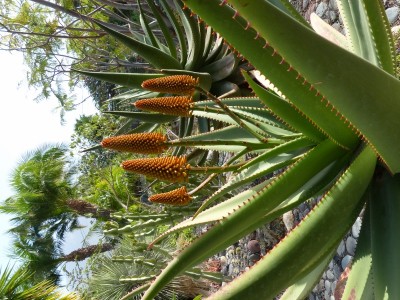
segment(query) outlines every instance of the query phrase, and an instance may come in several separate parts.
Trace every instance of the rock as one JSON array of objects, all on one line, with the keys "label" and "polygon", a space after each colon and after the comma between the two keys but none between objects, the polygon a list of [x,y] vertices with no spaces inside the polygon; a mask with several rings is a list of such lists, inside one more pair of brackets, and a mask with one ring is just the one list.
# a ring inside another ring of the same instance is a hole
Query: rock
[{"label": "rock", "polygon": [[343,270],[347,267],[350,262],[352,258],[350,255],[347,255],[342,259],[341,264]]},{"label": "rock", "polygon": [[331,10],[330,10],[328,14],[330,23],[332,23],[337,19],[337,15],[335,11]]},{"label": "rock", "polygon": [[351,236],[349,236],[346,240],[346,249],[349,254],[353,256],[354,256],[356,247],[356,239]]},{"label": "rock", "polygon": [[361,219],[362,218],[358,217],[352,227],[352,236],[357,239],[359,237],[359,233],[361,228]]},{"label": "rock", "polygon": [[345,244],[343,240],[342,240],[337,250],[337,254],[341,257],[343,257],[343,256],[345,253]]},{"label": "rock", "polygon": [[303,0],[302,7],[303,11],[304,10],[308,7],[309,1],[310,0]]},{"label": "rock", "polygon": [[227,258],[224,256],[222,256],[219,258],[220,260],[221,267],[225,267],[227,264]]},{"label": "rock", "polygon": [[394,6],[387,9],[386,8],[386,13],[390,24],[393,24],[398,18],[400,10],[399,7]]},{"label": "rock", "polygon": [[325,284],[324,282],[325,288],[325,292],[326,290],[329,294],[330,293],[331,287],[331,282],[329,280],[325,280]]},{"label": "rock", "polygon": [[327,278],[332,281],[335,279],[334,273],[330,270],[327,270],[326,275],[327,273]]},{"label": "rock", "polygon": [[259,242],[256,240],[250,240],[247,244],[247,248],[250,253],[259,253],[261,252],[261,248]]},{"label": "rock", "polygon": [[331,25],[334,29],[335,29],[340,32],[341,30],[341,26],[339,22],[336,22]]},{"label": "rock", "polygon": [[329,5],[331,9],[337,11],[338,9],[337,0],[330,0]]},{"label": "rock", "polygon": [[328,5],[324,2],[320,2],[322,3],[319,3],[316,10],[316,14],[320,17],[322,18],[325,14],[328,9]]}]

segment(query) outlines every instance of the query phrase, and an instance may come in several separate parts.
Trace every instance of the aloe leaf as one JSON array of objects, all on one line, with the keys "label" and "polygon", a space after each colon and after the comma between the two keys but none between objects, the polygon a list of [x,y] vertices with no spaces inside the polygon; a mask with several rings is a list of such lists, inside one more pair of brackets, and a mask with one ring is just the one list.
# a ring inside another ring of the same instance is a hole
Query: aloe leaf
[{"label": "aloe leaf", "polygon": [[362,223],[360,234],[357,242],[357,246],[350,273],[349,273],[343,294],[341,298],[346,299],[350,298],[355,300],[374,299],[374,295],[372,267],[371,240],[370,206],[369,204],[372,196],[370,187],[364,195],[364,200],[367,204]]},{"label": "aloe leaf", "polygon": [[[339,243],[342,237],[349,229],[358,215],[363,205],[362,196],[372,177],[376,163],[375,153],[367,146],[319,203],[296,228],[291,231],[282,241],[253,267],[247,272],[243,274],[212,296],[212,299],[272,299],[281,291],[305,276],[320,264],[320,258],[329,255]],[[265,282],[270,283],[265,286]]]},{"label": "aloe leaf", "polygon": [[326,138],[322,132],[318,130],[315,123],[310,122],[305,116],[288,102],[282,99],[276,95],[266,90],[262,87],[256,84],[250,77],[247,73],[243,73],[249,84],[254,91],[265,104],[280,118],[290,127],[299,132],[301,132],[312,140],[317,142],[322,140]]},{"label": "aloe leaf", "polygon": [[[233,106],[234,107],[249,107],[260,108],[264,108],[264,106],[258,97],[236,97],[232,98],[229,98],[221,99],[221,102],[229,107]],[[213,106],[217,107],[217,106],[213,100],[207,100],[203,101],[199,101],[194,104],[197,108],[205,107],[209,106]]]},{"label": "aloe leaf", "polygon": [[[298,47],[311,44],[303,42],[309,37],[298,34],[298,27],[312,33],[314,32],[302,25],[266,1],[259,4],[259,0],[253,1],[244,8],[239,4],[240,9],[237,14],[229,5],[220,5],[220,1],[214,0],[206,1],[202,0],[198,1],[188,0],[184,2],[217,31],[245,57],[249,60],[254,67],[265,75],[285,94],[287,98],[309,118],[332,140],[346,149],[353,149],[358,143],[358,137],[344,122],[326,107],[326,103],[324,95],[319,88],[329,80],[321,80],[321,76],[309,78],[303,74],[303,70],[296,71],[297,66],[284,55],[280,54],[281,49],[274,44],[265,35],[265,31],[269,30],[278,35],[280,39],[285,45],[307,57],[302,57],[302,63],[308,64],[309,69],[321,65],[317,62],[308,62],[321,54],[320,50],[325,48],[317,47],[318,54],[309,55],[307,51],[298,51]],[[241,17],[242,11],[247,12],[251,6],[251,24]],[[265,20],[265,25],[253,29],[254,21],[260,19]],[[288,20],[297,26],[286,32]],[[289,38],[294,36],[300,40],[292,43]],[[280,30],[270,30],[278,25]],[[284,16],[283,20],[278,19],[277,16]],[[274,15],[273,18],[266,17],[270,14]],[[328,42],[314,33],[318,38]],[[329,59],[324,53],[323,58]],[[235,0],[229,3],[235,4]],[[260,10],[256,11],[259,6]]]},{"label": "aloe leaf", "polygon": [[116,31],[98,22],[95,23],[112,36],[120,41],[155,67],[161,69],[163,68],[176,69],[182,68],[181,64],[173,57],[167,54],[161,50],[157,48],[138,41],[126,35]]},{"label": "aloe leaf", "polygon": [[206,64],[213,62],[220,54],[225,52],[227,48],[223,41],[222,37],[217,37],[213,46],[210,53],[209,53],[205,63]]},{"label": "aloe leaf", "polygon": [[205,42],[204,48],[202,56],[205,62],[212,48],[212,47],[214,40],[214,33],[211,27],[207,27],[206,29]]},{"label": "aloe leaf", "polygon": [[226,215],[224,219],[216,224],[207,232],[196,240],[179,254],[176,258],[172,260],[156,279],[152,284],[143,297],[144,300],[148,300],[153,299],[160,290],[171,280],[178,274],[199,263],[216,252],[220,251],[228,246],[245,234],[255,229],[259,225],[258,221],[269,211],[275,207],[303,185],[314,176],[323,168],[343,155],[344,151],[330,141],[326,140],[317,146],[293,165],[253,198],[248,200],[236,209]]},{"label": "aloe leaf", "polygon": [[141,1],[138,1],[139,13],[139,19],[142,29],[145,34],[145,39],[149,41],[145,41],[148,42],[150,42],[152,46],[160,49],[160,43],[155,36],[152,31],[149,25],[150,22],[148,21],[146,16],[144,15],[141,4]]},{"label": "aloe leaf", "polygon": [[180,9],[181,2],[177,0],[174,0],[176,11],[180,17],[180,20],[185,32],[186,39],[188,43],[188,49],[187,53],[188,55],[186,63],[184,68],[187,70],[195,70],[195,65],[199,56],[202,52],[200,36],[199,30],[199,26],[194,16],[191,16],[191,13],[187,10]]},{"label": "aloe leaf", "polygon": [[175,15],[173,10],[170,7],[168,3],[166,3],[166,0],[161,0],[160,2],[165,12],[173,27],[177,37],[180,48],[181,53],[180,54],[180,62],[183,67],[186,63],[187,59],[187,49],[186,40],[181,26]]},{"label": "aloe leaf", "polygon": [[[278,10],[267,2],[259,1],[243,1],[233,0],[229,2],[239,7],[241,16],[251,18],[254,29],[258,31],[294,68],[298,69],[307,81],[313,83],[320,82],[317,89],[328,99],[326,103],[331,109],[344,116],[364,137],[378,153],[391,171],[395,173],[400,171],[400,161],[397,156],[400,151],[400,136],[392,129],[400,127],[400,119],[398,115],[400,104],[397,95],[400,95],[400,81],[388,73],[359,57],[331,43]],[[331,135],[338,139],[339,133]],[[300,107],[303,111],[307,111],[305,107]],[[349,142],[348,146],[352,146],[350,137]],[[295,31],[297,34],[287,34]],[[325,50],[321,56],[321,49]],[[319,126],[322,120],[318,120]],[[261,61],[260,66],[265,64]],[[258,69],[262,70],[253,62]],[[270,30],[273,26],[274,30]]]},{"label": "aloe leaf", "polygon": [[132,88],[141,88],[141,83],[145,80],[156,78],[164,76],[163,74],[155,74],[133,73],[125,73],[103,72],[95,72],[80,70],[72,70],[84,75],[119,85]]},{"label": "aloe leaf", "polygon": [[398,233],[400,226],[400,174],[392,176],[382,169],[378,169],[372,185],[372,195],[369,204],[371,206],[370,211],[371,225],[370,229],[371,233],[371,245],[374,294],[376,299],[395,299],[400,297],[400,287],[399,283],[400,273],[400,261],[398,253],[400,246],[400,236]]},{"label": "aloe leaf", "polygon": [[289,2],[291,1],[285,0],[266,0],[269,2],[274,5],[281,10],[286,13],[290,15],[298,21],[302,23],[302,24],[306,26],[310,26],[300,13],[295,9],[292,3]]},{"label": "aloe leaf", "polygon": [[201,72],[206,72],[210,74],[211,74],[214,83],[215,82],[221,80],[227,77],[232,74],[232,72],[236,69],[239,59],[232,53],[231,53],[212,63],[207,65],[200,69]]},{"label": "aloe leaf", "polygon": [[345,49],[349,49],[347,40],[345,36],[327,23],[319,17],[316,13],[312,13],[310,16],[310,22],[313,29],[321,36],[325,38],[335,44]]},{"label": "aloe leaf", "polygon": [[153,1],[147,0],[146,1],[152,11],[153,15],[156,19],[157,23],[163,34],[163,38],[164,38],[168,46],[169,52],[172,57],[177,58],[177,55],[176,46],[173,40],[173,38],[164,20],[160,14]]},{"label": "aloe leaf", "polygon": [[104,113],[130,118],[132,118],[143,122],[150,123],[165,123],[170,122],[176,118],[175,116],[171,116],[153,113],[134,112],[124,111],[105,111]]},{"label": "aloe leaf", "polygon": [[278,299],[282,300],[303,299],[306,299],[313,288],[320,279],[327,266],[332,258],[335,252],[333,251],[324,258],[312,271],[300,279],[295,283],[286,289],[283,295]]}]

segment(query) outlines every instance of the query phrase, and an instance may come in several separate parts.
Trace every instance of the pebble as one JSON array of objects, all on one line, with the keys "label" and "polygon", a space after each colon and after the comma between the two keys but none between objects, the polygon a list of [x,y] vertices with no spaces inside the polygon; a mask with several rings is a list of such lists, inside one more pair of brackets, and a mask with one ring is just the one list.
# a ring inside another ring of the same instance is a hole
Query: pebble
[{"label": "pebble", "polygon": [[309,0],[303,0],[302,9],[305,10],[308,6],[309,4]]},{"label": "pebble", "polygon": [[350,255],[346,255],[342,260],[341,262],[341,266],[343,270],[345,269],[350,262],[352,258]]},{"label": "pebble", "polygon": [[327,270],[326,275],[327,273],[327,278],[332,281],[333,280],[335,279],[334,273],[330,270]]},{"label": "pebble", "polygon": [[317,15],[322,18],[328,9],[328,5],[324,2],[320,2],[322,3],[319,3],[317,7],[316,12]]},{"label": "pebble", "polygon": [[354,256],[356,247],[356,239],[351,236],[349,236],[346,240],[346,248],[347,252],[351,255]]},{"label": "pebble", "polygon": [[339,246],[337,250],[337,254],[342,257],[344,255],[345,251],[345,244],[343,240],[342,240],[339,245]]},{"label": "pebble", "polygon": [[393,24],[397,19],[399,15],[400,10],[399,7],[394,6],[387,9],[386,8],[386,13],[390,24]]},{"label": "pebble", "polygon": [[361,224],[361,219],[362,218],[358,217],[355,222],[353,226],[352,227],[352,236],[357,239],[359,237],[359,233],[361,228],[362,222]]}]

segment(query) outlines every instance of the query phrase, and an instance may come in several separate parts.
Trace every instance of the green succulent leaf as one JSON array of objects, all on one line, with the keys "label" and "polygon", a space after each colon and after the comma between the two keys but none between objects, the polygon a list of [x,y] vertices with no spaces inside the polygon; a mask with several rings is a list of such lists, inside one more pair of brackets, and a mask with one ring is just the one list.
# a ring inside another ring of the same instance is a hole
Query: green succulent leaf
[{"label": "green succulent leaf", "polygon": [[141,85],[143,81],[149,79],[158,78],[164,76],[163,74],[155,74],[133,73],[126,73],[104,72],[96,72],[80,70],[72,70],[86,76],[92,77],[100,80],[105,81],[126,87],[141,89]]},{"label": "green succulent leaf", "polygon": [[303,186],[308,181],[316,175],[320,170],[339,158],[343,155],[342,149],[328,140],[326,140],[309,152],[286,171],[274,180],[254,197],[245,202],[235,210],[228,212],[225,218],[221,221],[213,226],[210,230],[195,241],[178,255],[161,273],[146,292],[142,299],[147,300],[153,299],[156,294],[175,276],[187,269],[199,263],[216,252],[220,251],[234,242],[242,236],[252,231],[260,225],[259,220],[269,211],[273,209],[288,197]]},{"label": "green succulent leaf", "polygon": [[172,69],[177,69],[182,68],[181,64],[172,56],[159,49],[155,47],[141,42],[133,38],[112,29],[98,22],[95,23],[112,36],[120,41],[155,67],[159,69],[167,68]]},{"label": "green succulent leaf", "polygon": [[[331,189],[320,202],[296,228],[272,250],[253,267],[228,285],[213,295],[211,299],[271,299],[290,285],[304,277],[320,265],[320,258],[328,256],[338,245],[342,237],[346,233],[353,223],[361,210],[363,203],[361,199],[372,177],[376,163],[375,153],[369,148],[365,148]],[[265,282],[270,283],[265,286]]]},{"label": "green succulent leaf", "polygon": [[[253,26],[294,68],[298,69],[307,81],[313,83],[320,82],[317,88],[328,100],[327,104],[333,109],[344,116],[367,140],[382,158],[393,173],[400,172],[400,161],[397,156],[400,151],[400,137],[392,128],[400,128],[400,119],[398,115],[400,104],[397,95],[400,95],[400,81],[391,75],[340,47],[333,44],[328,41],[281,12],[267,2],[259,1],[246,1],[232,0],[231,3],[236,6],[242,16],[246,18],[251,18]],[[320,126],[321,120],[314,119]],[[276,30],[268,30],[272,25]],[[334,138],[338,138],[338,134],[333,134]],[[351,146],[351,137],[347,145]],[[297,33],[288,35],[291,31]],[[321,49],[325,50],[321,56]],[[293,45],[299,46],[294,49]],[[300,108],[307,112],[305,108]],[[355,3],[359,1],[350,1]]]},{"label": "green succulent leaf", "polygon": [[122,111],[105,111],[104,113],[130,118],[138,120],[147,123],[167,123],[172,121],[177,118],[174,116],[170,116],[161,114],[153,113],[136,112]]}]

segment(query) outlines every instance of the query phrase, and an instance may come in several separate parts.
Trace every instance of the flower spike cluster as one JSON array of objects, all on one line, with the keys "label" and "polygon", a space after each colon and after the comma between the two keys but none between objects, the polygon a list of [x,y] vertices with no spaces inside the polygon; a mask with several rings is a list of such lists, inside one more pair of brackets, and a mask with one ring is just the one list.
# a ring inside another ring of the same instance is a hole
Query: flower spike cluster
[{"label": "flower spike cluster", "polygon": [[122,162],[121,166],[124,170],[141,174],[150,177],[162,180],[173,182],[182,182],[187,181],[188,176],[187,173],[190,167],[187,163],[186,157],[184,156],[180,157],[173,156],[169,157],[153,158],[143,158],[130,160]]},{"label": "flower spike cluster", "polygon": [[173,76],[168,76],[156,78],[146,80],[141,84],[142,88],[156,92],[164,93],[168,93],[182,95],[193,95],[195,91],[199,81],[199,79],[189,75],[171,75]]},{"label": "flower spike cluster", "polygon": [[191,196],[187,193],[186,187],[183,187],[176,189],[169,192],[152,195],[149,199],[149,201],[157,203],[179,206],[187,205],[190,201],[191,200]]},{"label": "flower spike cluster", "polygon": [[160,133],[138,133],[136,134],[132,134],[116,136],[105,138],[101,143],[102,147],[114,150],[126,152],[130,152],[144,154],[158,154],[163,152],[167,147],[165,143],[167,140],[166,136]]},{"label": "flower spike cluster", "polygon": [[187,96],[175,96],[173,97],[162,97],[146,99],[136,101],[134,104],[137,108],[141,110],[157,112],[169,115],[189,117],[191,113],[192,102],[193,104],[192,98]]}]

